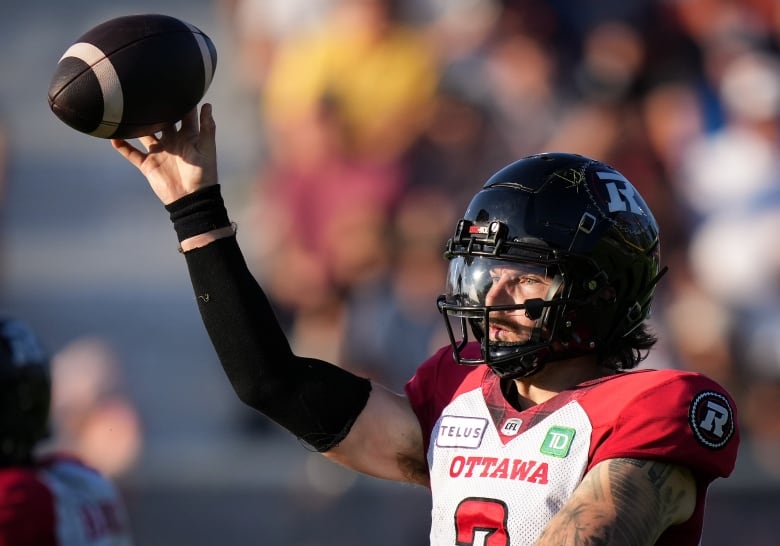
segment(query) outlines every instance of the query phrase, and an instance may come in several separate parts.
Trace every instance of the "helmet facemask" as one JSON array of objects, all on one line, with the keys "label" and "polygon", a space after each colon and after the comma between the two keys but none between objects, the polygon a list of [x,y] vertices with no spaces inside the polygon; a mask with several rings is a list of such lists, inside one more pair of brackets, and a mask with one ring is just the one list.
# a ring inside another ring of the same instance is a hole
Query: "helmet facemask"
[{"label": "helmet facemask", "polygon": [[[567,305],[573,302],[566,296],[565,276],[559,265],[558,253],[537,242],[509,242],[501,238],[507,227],[500,222],[492,222],[484,227],[464,220],[460,222],[457,236],[449,242],[447,254],[450,260],[445,293],[438,299],[438,307],[443,316],[457,363],[469,365],[487,364],[500,377],[517,377],[533,374],[547,358]],[[469,355],[465,348],[470,340],[469,330],[481,347],[480,355]],[[469,242],[465,247],[455,243],[463,233],[468,233]]]}]

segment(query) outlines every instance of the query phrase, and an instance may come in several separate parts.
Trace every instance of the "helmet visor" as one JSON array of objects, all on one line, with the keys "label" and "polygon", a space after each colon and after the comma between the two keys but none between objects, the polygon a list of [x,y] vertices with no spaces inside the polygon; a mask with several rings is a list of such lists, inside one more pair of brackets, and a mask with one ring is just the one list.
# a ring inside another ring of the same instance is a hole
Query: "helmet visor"
[{"label": "helmet visor", "polygon": [[[456,256],[450,262],[444,299],[447,313],[451,316],[474,319],[482,322],[481,327],[493,342],[522,342],[528,340],[530,332],[536,327],[541,326],[538,322],[552,295],[560,286],[556,276],[547,267],[486,257]],[[490,325],[483,324],[487,318]]]},{"label": "helmet visor", "polygon": [[468,256],[455,256],[450,261],[445,290],[445,295],[448,303],[466,306],[517,306],[529,299],[548,299],[547,291],[552,284],[555,275],[550,268],[533,264],[527,264],[492,258]]}]

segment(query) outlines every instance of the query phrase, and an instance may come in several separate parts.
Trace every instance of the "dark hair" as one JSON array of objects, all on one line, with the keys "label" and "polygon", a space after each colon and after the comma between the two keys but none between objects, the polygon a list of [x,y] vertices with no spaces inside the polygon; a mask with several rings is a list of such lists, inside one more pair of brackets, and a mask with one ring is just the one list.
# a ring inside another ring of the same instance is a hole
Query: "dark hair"
[{"label": "dark hair", "polygon": [[607,346],[599,352],[599,359],[605,366],[619,370],[625,370],[634,368],[647,357],[651,348],[657,343],[658,339],[656,335],[651,331],[646,323],[642,323],[626,335],[615,339]]}]

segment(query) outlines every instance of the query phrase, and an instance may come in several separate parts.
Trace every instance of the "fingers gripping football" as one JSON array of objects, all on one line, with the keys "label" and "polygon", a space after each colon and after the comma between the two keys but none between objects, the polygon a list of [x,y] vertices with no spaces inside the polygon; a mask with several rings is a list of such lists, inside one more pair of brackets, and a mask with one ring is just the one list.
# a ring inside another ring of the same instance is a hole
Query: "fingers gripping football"
[{"label": "fingers gripping football", "polygon": [[185,115],[179,128],[169,123],[162,131],[160,136],[150,135],[139,137],[139,141],[143,149],[123,139],[112,139],[112,146],[147,178],[153,190],[164,204],[168,204],[183,196],[218,182],[215,136],[216,128],[210,104],[206,103],[201,108],[199,117],[195,108]]}]

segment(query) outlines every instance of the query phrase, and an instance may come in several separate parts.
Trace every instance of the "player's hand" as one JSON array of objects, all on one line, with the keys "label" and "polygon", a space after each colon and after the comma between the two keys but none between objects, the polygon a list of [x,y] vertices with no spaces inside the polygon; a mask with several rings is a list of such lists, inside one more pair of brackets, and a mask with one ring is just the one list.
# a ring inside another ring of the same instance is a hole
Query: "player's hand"
[{"label": "player's hand", "polygon": [[187,194],[218,182],[215,135],[215,125],[210,104],[206,103],[201,107],[199,116],[196,108],[187,113],[182,120],[179,129],[172,125],[163,130],[158,138],[156,135],[145,136],[138,139],[145,149],[145,152],[126,141],[115,139],[111,141],[113,147],[147,178],[154,192],[164,204],[168,204]]}]

